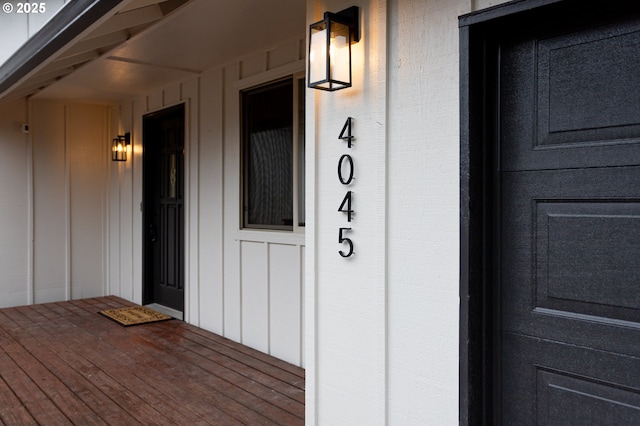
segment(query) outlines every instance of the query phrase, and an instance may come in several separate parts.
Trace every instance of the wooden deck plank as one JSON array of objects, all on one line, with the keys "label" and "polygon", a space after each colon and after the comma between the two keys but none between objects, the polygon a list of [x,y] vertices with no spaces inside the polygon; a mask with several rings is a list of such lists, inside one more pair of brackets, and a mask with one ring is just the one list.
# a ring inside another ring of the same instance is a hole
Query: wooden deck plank
[{"label": "wooden deck plank", "polygon": [[[37,425],[36,421],[25,408],[4,380],[0,380],[0,424],[13,425]],[[0,362],[0,370],[4,367]]]},{"label": "wooden deck plank", "polygon": [[[189,324],[183,323],[182,328],[204,337],[209,340],[216,342],[216,346],[221,345],[226,347],[235,354],[242,354],[246,356],[249,361],[248,364],[252,364],[261,370],[270,371],[284,381],[300,388],[304,390],[304,382],[305,374],[304,369],[276,358],[267,354],[255,350],[216,334],[198,328]],[[134,304],[112,295],[100,299],[103,303],[108,302],[110,307],[127,306],[133,306]],[[283,374],[283,372],[291,373],[289,375]],[[243,357],[237,355],[238,360]]]},{"label": "wooden deck plank", "polygon": [[[206,331],[185,323],[180,323],[179,327],[183,330],[187,330],[203,339],[209,340],[217,347],[219,352],[225,354],[230,358],[238,361],[259,371],[265,372],[272,376],[301,390],[304,390],[305,380],[305,374],[303,369],[264,353],[257,351],[218,335]],[[102,298],[106,301],[115,303],[109,306],[117,307],[121,299],[114,296]],[[129,305],[133,305],[131,302],[122,301]],[[196,341],[203,341],[197,338]]]},{"label": "wooden deck plank", "polygon": [[[304,369],[291,364],[264,353],[259,352],[223,337],[192,326],[187,323],[186,329],[207,339],[213,341],[217,344],[225,346],[234,352],[243,354],[249,357],[255,363],[263,363],[267,366],[260,366],[260,368],[266,371],[271,371],[282,380],[293,385],[304,389],[304,380],[305,378]],[[283,374],[285,372],[290,374]]]},{"label": "wooden deck plank", "polygon": [[[149,348],[154,348],[139,355],[152,357],[147,362],[156,363],[163,363],[162,369],[173,375],[172,380],[177,383],[183,377],[200,377],[198,383],[183,383],[190,388],[200,387],[209,389],[202,389],[208,396],[214,404],[240,420],[249,424],[268,424],[270,419],[275,425],[283,421],[287,424],[292,424],[303,419],[304,409],[302,405],[298,404],[301,409],[295,414],[279,407],[283,402],[283,398],[274,401],[273,394],[277,397],[278,393],[271,390],[267,390],[261,394],[256,395],[241,385],[250,386],[255,390],[256,385],[246,382],[238,384],[226,380],[219,375],[224,372],[219,368],[202,366],[210,363],[204,358],[181,346],[177,341],[170,342],[166,340],[172,340],[173,334],[186,324],[180,321],[171,321],[167,323],[150,324],[129,329],[131,333],[136,333],[146,341]],[[169,333],[163,331],[170,323],[179,326]],[[267,392],[271,394],[268,402],[261,397],[267,396]],[[148,328],[153,328],[157,331],[153,333],[146,332]],[[91,300],[77,302],[91,304]],[[297,410],[291,406],[292,411]],[[240,376],[235,379],[241,380]],[[175,368],[180,365],[180,369]]]},{"label": "wooden deck plank", "polygon": [[102,420],[95,423],[120,424],[139,424],[132,416],[122,410],[89,379],[94,369],[77,370],[82,367],[79,359],[61,339],[53,337],[42,327],[32,327],[28,324],[40,324],[46,319],[33,308],[29,307],[21,307],[3,313],[17,324],[23,324],[22,334],[27,334],[31,337],[21,342],[24,348],[30,352],[39,354],[39,361],[46,365],[46,368],[78,398],[83,401],[84,405],[77,404],[73,407],[74,417],[70,419],[75,423],[85,422],[81,415],[92,418],[96,416]]},{"label": "wooden deck plank", "polygon": [[22,369],[13,356],[20,355],[20,351],[24,352],[18,343],[7,334],[5,327],[0,334],[0,375],[6,384],[10,387],[20,403],[33,417],[38,424],[49,424],[64,425],[71,424],[70,420],[63,414],[53,402],[32,379],[27,372]]},{"label": "wooden deck plank", "polygon": [[[148,333],[148,324],[131,328],[124,328],[106,319],[104,325],[110,329],[126,330],[131,339],[135,339],[138,348],[135,357],[136,362],[140,362],[140,368],[151,368],[156,369],[162,373],[162,382],[169,382],[173,390],[170,394],[184,404],[200,406],[204,404],[209,407],[214,407],[232,418],[245,424],[274,424],[261,414],[244,405],[237,403],[235,399],[226,394],[228,389],[218,386],[210,386],[205,375],[200,372],[191,372],[189,363],[179,362],[140,336],[137,332]],[[96,310],[85,306],[86,310],[85,315],[93,316]],[[73,301],[73,305],[81,307],[91,301]],[[122,346],[122,341],[112,341],[115,346]],[[171,358],[171,362],[166,362],[167,357]],[[194,396],[199,399],[194,401]]]},{"label": "wooden deck plank", "polygon": [[[291,418],[292,421],[296,417],[300,418],[304,416],[304,407],[284,395],[262,385],[210,360],[214,353],[206,348],[194,348],[189,345],[189,341],[165,330],[150,335],[148,334],[143,337],[157,346],[166,354],[171,354],[172,362],[187,361],[189,366],[189,374],[198,375],[203,374],[207,382],[212,388],[226,387],[225,394],[232,396],[234,400],[245,406],[255,408],[272,419]],[[193,350],[198,349],[202,354]]]},{"label": "wooden deck plank", "polygon": [[[64,364],[57,366],[61,375],[70,375],[62,379],[66,384],[74,383],[73,391],[84,396],[91,407],[110,424],[143,424],[151,420],[158,424],[168,423],[171,419],[169,411],[163,413],[151,404],[131,392],[103,371],[101,365],[105,366],[107,370],[120,367],[112,363],[109,358],[104,357],[99,346],[92,349],[93,345],[87,346],[88,342],[77,338],[78,332],[76,327],[71,327],[72,334],[64,339],[58,339],[52,334],[47,335],[39,334],[39,340],[58,355],[59,359],[64,360]],[[44,305],[20,308],[30,312],[32,318],[37,317],[47,318],[58,326],[57,330],[62,330],[68,327],[60,317],[52,317],[48,315],[49,311]],[[82,349],[75,351],[70,350],[69,346]],[[93,356],[87,354],[89,350],[93,350]],[[159,400],[157,406],[161,405]]]},{"label": "wooden deck plank", "polygon": [[[210,341],[184,329],[178,333],[168,325],[161,330],[165,343],[172,344],[184,348],[206,359],[211,362],[210,368],[216,369],[212,373],[226,380],[246,389],[251,389],[252,393],[268,400],[273,398],[273,403],[297,415],[303,415],[297,410],[305,408],[299,404],[304,402],[304,390],[293,386],[282,386],[283,381],[264,372],[253,369],[248,369],[245,364],[218,350],[210,350]],[[281,394],[275,393],[270,389],[282,387],[285,393]]]},{"label": "wooden deck plank", "polygon": [[[299,417],[291,416],[287,413],[253,395],[245,390],[225,381],[214,375],[201,370],[198,364],[201,360],[178,348],[174,348],[169,345],[164,345],[156,351],[148,351],[140,355],[146,357],[146,363],[166,363],[167,360],[152,356],[156,353],[160,353],[164,358],[171,354],[171,362],[161,367],[166,371],[167,367],[180,360],[180,364],[185,368],[184,375],[192,375],[205,378],[199,384],[186,383],[185,386],[199,386],[208,387],[207,398],[216,406],[220,407],[235,417],[240,416],[240,420],[249,424],[269,424],[268,418],[272,420],[275,424],[284,422],[284,424],[303,424],[304,406],[300,403]],[[111,303],[105,303],[104,299],[90,299],[71,303],[78,305],[90,305],[85,307],[91,315],[95,309],[100,309],[118,307],[118,301],[108,301]],[[156,334],[144,333],[143,330],[147,327],[151,328],[158,327],[163,328],[172,324],[179,328],[189,326],[181,321],[171,321],[164,323],[151,324],[129,329],[133,332],[138,332],[147,337]],[[151,341],[147,338],[147,343],[155,347],[159,343]],[[187,354],[188,362],[180,358],[179,354]],[[178,356],[173,352],[180,350]]]},{"label": "wooden deck plank", "polygon": [[28,411],[23,404],[19,396],[21,393],[17,385],[12,389],[9,384],[20,383],[24,380],[28,380],[26,375],[18,373],[20,369],[5,353],[2,348],[11,343],[4,329],[0,328],[0,420],[2,424],[13,425],[36,425],[37,421]]},{"label": "wooden deck plank", "polygon": [[125,328],[97,314],[98,310],[132,305],[116,297],[107,297],[24,307],[0,309],[0,424],[128,424],[224,424],[267,424],[304,425],[304,370],[176,320]]},{"label": "wooden deck plank", "polygon": [[249,379],[254,380],[267,386],[276,386],[280,383],[284,383],[290,386],[285,387],[289,392],[289,397],[302,403],[304,402],[304,377],[289,372],[253,356],[250,356],[230,345],[226,342],[222,343],[216,339],[211,339],[208,335],[203,335],[194,327],[183,327],[179,338],[184,339],[191,348],[195,351],[200,351],[200,348],[207,348],[213,345],[216,347],[216,361],[241,374],[246,375]]},{"label": "wooden deck plank", "polygon": [[4,380],[0,380],[0,401],[3,401],[0,405],[0,424],[5,425],[36,425],[38,424],[9,387]]},{"label": "wooden deck plank", "polygon": [[[266,372],[284,382],[304,390],[304,384],[305,374],[304,369],[248,347],[213,333],[201,329],[180,321],[172,323],[182,331],[186,330],[198,336],[203,340],[210,341],[210,344],[204,344],[204,346],[209,346],[216,347],[216,351],[223,352],[232,359],[241,360],[245,360],[244,364],[248,365],[260,371]],[[100,303],[108,302],[107,306],[101,308],[115,307],[122,306],[123,301],[126,306],[131,306],[135,305],[114,296],[100,298]],[[87,302],[92,302],[88,298]],[[171,326],[172,322],[167,325]]]},{"label": "wooden deck plank", "polygon": [[[219,336],[208,334],[201,334],[198,329],[187,324],[181,327],[181,336],[205,347],[214,346],[217,348],[217,352],[229,359],[234,361],[234,363],[242,366],[245,370],[249,367],[265,374],[265,376],[272,378],[280,382],[283,382],[301,390],[304,390],[304,376],[300,376],[278,366],[273,364],[274,360],[270,359],[266,361],[264,358],[274,358],[265,354],[252,352],[249,356],[244,350],[248,348],[230,341],[225,341]],[[171,324],[166,328],[173,327],[177,327],[177,324]],[[242,350],[237,349],[239,345]]]},{"label": "wooden deck plank", "polygon": [[[132,392],[145,392],[145,400],[156,394],[160,397],[152,405],[159,409],[164,409],[166,404],[179,412],[183,412],[180,418],[181,422],[185,422],[193,414],[197,415],[199,420],[192,420],[192,425],[204,420],[216,424],[241,424],[237,419],[212,404],[204,404],[201,392],[186,391],[169,373],[172,366],[162,365],[149,360],[148,351],[154,350],[141,339],[138,339],[132,332],[133,328],[124,328],[103,317],[98,316],[100,323],[96,324],[96,310],[88,311],[82,308],[82,300],[59,305],[73,312],[76,317],[74,321],[87,327],[91,326],[92,335],[99,338],[103,345],[108,346],[108,357],[118,365],[122,372],[117,375],[121,384]],[[93,355],[85,354],[100,363],[105,353]],[[137,382],[144,381],[144,386]],[[170,411],[167,415],[173,415]]]},{"label": "wooden deck plank", "polygon": [[[17,344],[6,346],[5,352],[30,378],[47,397],[57,406],[64,406],[70,408],[65,414],[71,423],[90,425],[101,425],[106,423],[89,408],[70,388],[51,371],[51,364],[55,362],[47,348],[42,348],[29,333],[14,333],[7,331]],[[9,320],[5,313],[0,313],[0,320]],[[36,359],[32,354],[35,350],[40,354]],[[18,311],[14,310],[9,312],[15,313]],[[29,331],[30,329],[25,327],[24,330]],[[43,363],[49,364],[46,367]]]}]

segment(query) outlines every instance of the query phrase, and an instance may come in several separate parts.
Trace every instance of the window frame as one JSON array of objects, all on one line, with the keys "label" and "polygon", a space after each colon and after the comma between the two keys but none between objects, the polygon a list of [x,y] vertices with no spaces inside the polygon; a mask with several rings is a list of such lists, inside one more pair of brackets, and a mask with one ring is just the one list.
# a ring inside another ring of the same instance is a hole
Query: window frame
[{"label": "window frame", "polygon": [[[306,192],[305,185],[305,152],[301,152],[301,147],[306,151],[305,131],[304,127],[305,111],[306,76],[304,71],[288,74],[279,78],[271,79],[262,83],[239,88],[238,94],[239,98],[240,162],[240,206],[239,217],[240,231],[270,231],[303,234],[305,230],[305,224],[300,221],[301,215],[306,215],[305,196]],[[288,80],[292,81],[292,124],[292,207],[292,225],[258,224],[249,222],[247,201],[249,189],[247,183],[247,150],[245,138],[245,114],[243,102],[243,96],[245,92],[279,83]]]}]

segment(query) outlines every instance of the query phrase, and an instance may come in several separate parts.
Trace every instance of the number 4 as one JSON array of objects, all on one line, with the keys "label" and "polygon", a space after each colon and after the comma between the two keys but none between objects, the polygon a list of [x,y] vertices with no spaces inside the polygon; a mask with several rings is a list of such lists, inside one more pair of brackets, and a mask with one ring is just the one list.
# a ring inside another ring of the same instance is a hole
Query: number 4
[{"label": "number 4", "polygon": [[[348,222],[351,222],[354,211],[352,208],[352,191],[348,191],[338,209],[339,212],[342,212],[347,213],[347,218]],[[345,210],[345,206],[346,204],[346,208]]]},{"label": "number 4", "polygon": [[353,118],[349,117],[348,117],[345,123],[339,136],[339,139],[348,141],[347,142],[348,149],[352,147],[352,139],[353,141],[354,137],[352,134],[352,122]]}]

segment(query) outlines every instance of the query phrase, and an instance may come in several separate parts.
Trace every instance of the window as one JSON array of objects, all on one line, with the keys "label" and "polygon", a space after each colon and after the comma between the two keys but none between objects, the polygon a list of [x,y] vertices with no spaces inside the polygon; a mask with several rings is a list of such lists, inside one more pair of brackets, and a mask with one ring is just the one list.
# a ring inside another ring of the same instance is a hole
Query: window
[{"label": "window", "polygon": [[243,211],[242,216],[243,228],[253,228],[295,230],[304,226],[305,217],[304,194],[304,159],[305,155],[304,136],[304,97],[305,83],[303,78],[292,77],[241,92],[242,124],[242,161],[243,165],[242,194]]}]

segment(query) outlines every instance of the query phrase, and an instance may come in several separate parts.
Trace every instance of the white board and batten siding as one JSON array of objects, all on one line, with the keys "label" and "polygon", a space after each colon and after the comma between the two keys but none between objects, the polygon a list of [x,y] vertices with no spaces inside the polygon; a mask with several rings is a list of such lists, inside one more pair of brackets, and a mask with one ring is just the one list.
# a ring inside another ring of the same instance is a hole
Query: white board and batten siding
[{"label": "white board and batten siding", "polygon": [[0,210],[0,270],[2,271],[0,307],[15,306],[32,302],[30,262],[32,257],[29,245],[32,229],[30,218],[31,203],[30,150],[29,137],[21,132],[21,123],[26,122],[27,103],[23,100],[0,106],[0,116],[4,118],[0,123],[0,147],[2,154],[0,158],[0,198],[2,202]]},{"label": "white board and batten siding", "polygon": [[101,296],[106,292],[106,267],[107,157],[107,141],[108,110],[101,106],[39,100],[30,102],[30,145],[32,152],[32,189],[33,215],[32,220],[33,252],[31,293],[33,303],[43,303],[62,300]]},{"label": "white board and batten siding", "polygon": [[[3,201],[0,211],[0,269],[4,273],[0,282],[0,307],[5,307],[105,295],[106,290],[107,248],[107,143],[108,108],[100,106],[42,100],[18,100],[0,106],[0,147],[3,154],[0,158],[0,196]],[[29,131],[25,133],[23,125],[28,123]]]},{"label": "white board and batten siding", "polygon": [[305,245],[304,232],[241,229],[241,186],[240,91],[245,89],[304,71],[305,39],[301,36],[269,49],[242,57],[221,67],[214,68],[121,105],[112,110],[112,134],[130,131],[133,139],[133,161],[111,165],[110,202],[110,291],[140,304],[142,300],[142,216],[140,208],[142,200],[142,122],[145,114],[183,103],[186,107],[185,150],[185,320],[193,324],[300,366],[304,366],[303,342],[304,316],[302,306]]}]

